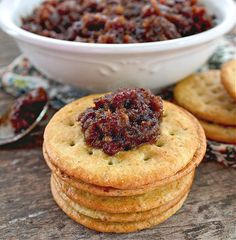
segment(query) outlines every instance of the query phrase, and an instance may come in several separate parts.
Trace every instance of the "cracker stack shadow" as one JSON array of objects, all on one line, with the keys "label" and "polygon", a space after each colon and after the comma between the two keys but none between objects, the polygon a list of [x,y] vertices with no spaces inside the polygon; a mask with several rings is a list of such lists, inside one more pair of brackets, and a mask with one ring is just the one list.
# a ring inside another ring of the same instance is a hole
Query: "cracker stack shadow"
[{"label": "cracker stack shadow", "polygon": [[120,152],[113,156],[109,156],[99,149],[92,149],[85,144],[80,126],[75,117],[93,104],[93,99],[100,96],[92,95],[78,100],[68,105],[55,114],[45,130],[43,151],[45,159],[52,172],[51,181],[51,188],[54,199],[62,210],[70,217],[79,223],[91,229],[103,232],[114,232],[118,233],[131,232],[151,227],[164,221],[181,208],[190,190],[196,168],[203,158],[206,150],[206,143],[204,131],[196,119],[186,111],[168,102],[164,102],[164,117],[161,126],[161,134],[155,144],[146,144],[125,152]]}]

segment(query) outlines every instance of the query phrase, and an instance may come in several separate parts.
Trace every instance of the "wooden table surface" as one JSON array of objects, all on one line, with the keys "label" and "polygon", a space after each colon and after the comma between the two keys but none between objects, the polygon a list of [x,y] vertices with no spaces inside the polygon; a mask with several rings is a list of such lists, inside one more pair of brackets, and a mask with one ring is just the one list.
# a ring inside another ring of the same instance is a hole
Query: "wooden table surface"
[{"label": "wooden table surface", "polygon": [[[214,161],[208,162],[203,162],[198,169],[194,184],[187,200],[181,210],[176,214],[165,222],[154,228],[131,234],[109,234],[97,233],[77,224],[67,217],[57,206],[53,200],[50,191],[49,184],[50,172],[43,159],[41,148],[42,142],[42,134],[44,126],[44,123],[28,136],[19,142],[5,147],[0,147],[0,239],[35,239],[39,240],[56,239],[85,239],[89,240],[110,239],[135,239],[133,240],[146,239],[152,240],[156,239],[165,240],[189,239],[223,240],[236,239],[236,170],[225,168]],[[0,67],[7,65],[19,54],[14,42],[0,31]]]}]

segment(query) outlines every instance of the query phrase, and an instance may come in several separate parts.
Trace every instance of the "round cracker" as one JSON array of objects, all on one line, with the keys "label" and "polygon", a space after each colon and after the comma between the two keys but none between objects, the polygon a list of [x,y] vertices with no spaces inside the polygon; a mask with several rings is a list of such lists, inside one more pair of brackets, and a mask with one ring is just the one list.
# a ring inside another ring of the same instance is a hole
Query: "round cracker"
[{"label": "round cracker", "polygon": [[96,196],[86,192],[77,189],[60,180],[56,175],[53,175],[54,179],[60,187],[61,191],[62,191],[72,200],[79,203],[79,204],[91,209],[102,211],[110,213],[122,213],[137,212],[146,211],[151,209],[156,208],[173,200],[181,194],[186,193],[189,189],[191,187],[194,175],[194,171],[188,175],[180,179],[165,186],[160,187],[150,192],[141,195],[124,197],[106,197]]},{"label": "round cracker", "polygon": [[230,143],[232,144],[236,143],[236,127],[234,127],[224,126],[200,120],[200,122],[204,129],[206,134],[207,138],[212,140],[226,143]]},{"label": "round cracker", "polygon": [[56,190],[53,184],[51,182],[51,189],[53,197],[56,202],[61,209],[71,218],[75,221],[91,229],[101,232],[105,232],[124,233],[132,232],[144,229],[149,228],[155,225],[159,224],[167,219],[174,214],[180,209],[184,202],[187,196],[186,196],[178,203],[174,206],[169,209],[165,212],[159,215],[150,218],[144,221],[136,221],[127,223],[126,221],[125,223],[111,222],[103,221],[91,218],[79,213],[76,211],[67,203],[62,199]]},{"label": "round cracker", "polygon": [[221,80],[223,85],[230,96],[235,100],[236,100],[236,60],[231,60],[223,65],[221,69]]},{"label": "round cracker", "polygon": [[224,88],[221,83],[220,71],[216,70],[212,70],[207,72],[195,74],[183,80],[177,84],[174,90],[174,97],[177,103],[201,119],[224,125],[236,125],[236,104],[228,94]]},{"label": "round cracker", "polygon": [[79,213],[92,218],[94,219],[98,219],[102,221],[115,222],[128,222],[139,221],[143,221],[150,218],[165,212],[166,211],[177,204],[180,200],[188,194],[189,190],[186,192],[178,196],[178,197],[171,201],[157,208],[152,209],[147,211],[130,213],[108,213],[103,211],[95,210],[88,208],[85,207],[75,202],[69,198],[63,193],[58,185],[54,180],[52,176],[52,178],[53,186],[62,199],[65,201],[65,204],[70,206],[76,211]]},{"label": "round cracker", "polygon": [[161,126],[161,134],[155,144],[146,144],[128,151],[122,151],[113,156],[106,155],[101,149],[92,149],[88,147],[84,140],[83,134],[81,130],[80,123],[76,121],[76,117],[87,108],[93,106],[93,99],[102,95],[94,95],[82,98],[66,106],[56,113],[50,121],[46,128],[44,136],[44,145],[49,156],[53,164],[67,174],[67,175],[94,185],[124,189],[133,189],[159,181],[174,175],[182,169],[191,161],[195,152],[199,145],[199,138],[196,125],[190,116],[181,109],[173,104],[164,101],[164,116]]}]

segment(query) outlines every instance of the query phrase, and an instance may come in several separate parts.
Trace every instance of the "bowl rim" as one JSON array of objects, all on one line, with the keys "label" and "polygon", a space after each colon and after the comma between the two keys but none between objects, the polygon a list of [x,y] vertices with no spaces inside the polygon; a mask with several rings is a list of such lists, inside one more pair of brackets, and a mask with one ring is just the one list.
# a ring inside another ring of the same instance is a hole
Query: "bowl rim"
[{"label": "bowl rim", "polygon": [[[235,17],[236,5],[233,0],[224,0],[224,5],[228,5],[227,9],[227,13],[225,13],[227,7],[220,8],[219,12],[224,13],[224,18],[217,24],[212,28],[204,32],[189,36],[176,39],[156,42],[133,43],[127,44],[112,44],[90,43],[77,42],[55,39],[46,37],[32,33],[23,29],[15,24],[12,18],[12,12],[11,10],[13,5],[16,0],[8,1],[10,0],[2,0],[2,3],[0,5],[0,28],[8,34],[18,40],[28,43],[32,45],[37,45],[44,48],[67,52],[95,53],[110,54],[132,54],[152,52],[160,52],[173,50],[185,48],[206,43],[224,35],[226,33],[233,27],[236,22],[236,15]],[[207,0],[210,1],[215,1],[213,0]]]}]

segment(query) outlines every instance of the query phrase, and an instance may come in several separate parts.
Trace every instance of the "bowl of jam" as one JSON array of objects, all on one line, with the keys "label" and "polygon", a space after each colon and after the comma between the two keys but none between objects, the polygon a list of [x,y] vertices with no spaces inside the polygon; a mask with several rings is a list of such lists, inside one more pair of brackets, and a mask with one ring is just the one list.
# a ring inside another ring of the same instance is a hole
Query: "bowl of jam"
[{"label": "bowl of jam", "polygon": [[112,90],[122,87],[143,87],[155,90],[174,83],[198,69],[212,54],[216,48],[219,38],[234,26],[235,19],[234,15],[235,7],[233,0],[225,0],[223,5],[222,1],[206,0],[129,0],[47,0],[11,1],[3,0],[0,9],[0,23],[4,31],[15,38],[21,50],[41,72],[58,81],[71,84],[75,86],[97,92]]}]

